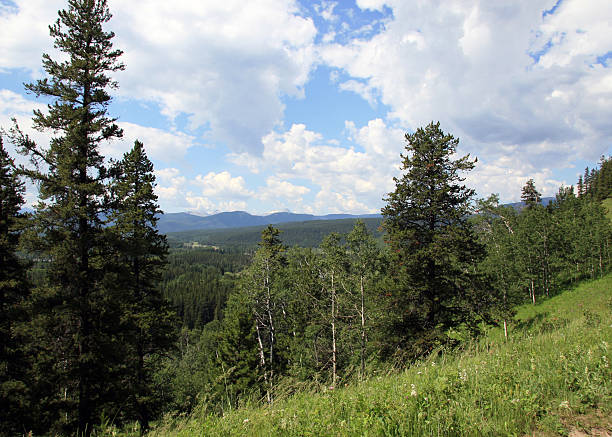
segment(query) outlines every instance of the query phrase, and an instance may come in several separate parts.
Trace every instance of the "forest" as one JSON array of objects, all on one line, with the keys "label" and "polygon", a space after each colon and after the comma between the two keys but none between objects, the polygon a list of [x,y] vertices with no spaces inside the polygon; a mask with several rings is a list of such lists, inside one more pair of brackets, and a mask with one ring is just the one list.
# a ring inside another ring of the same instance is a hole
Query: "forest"
[{"label": "forest", "polygon": [[[141,436],[165,417],[187,415],[195,411],[219,417],[244,405],[271,405],[280,397],[325,386],[328,390],[366,379],[383,369],[403,369],[443,347],[452,350],[494,326],[503,326],[506,337],[518,305],[549,299],[565,287],[605,276],[611,269],[612,228],[604,204],[612,195],[612,159],[604,157],[572,186],[560,186],[554,201],[544,206],[534,180],[527,180],[521,192],[522,208],[501,206],[497,195],[477,200],[475,191],[464,184],[465,175],[478,164],[473,156],[457,157],[458,140],[434,122],[405,135],[405,151],[400,157],[402,176],[394,179],[395,189],[385,195],[380,229],[363,220],[334,230],[319,224],[309,244],[298,245],[273,225],[257,232],[257,242],[231,242],[220,248],[187,248],[177,235],[172,248],[156,228],[158,209],[153,166],[139,140],[118,162],[100,154],[100,144],[123,134],[107,110],[115,84],[111,74],[124,68],[120,50],[113,49],[113,33],[102,28],[112,18],[105,0],[71,0],[50,29],[56,47],[66,55],[59,60],[43,54],[43,66],[49,77],[25,85],[34,95],[50,99],[47,112],[34,111],[33,126],[54,136],[48,145],[37,144],[15,122],[0,135],[0,318],[0,435],[89,435],[110,422],[120,427],[135,424]],[[23,212],[26,180],[37,186],[39,201],[33,213]],[[2,142],[11,143],[29,163],[17,166]]]}]

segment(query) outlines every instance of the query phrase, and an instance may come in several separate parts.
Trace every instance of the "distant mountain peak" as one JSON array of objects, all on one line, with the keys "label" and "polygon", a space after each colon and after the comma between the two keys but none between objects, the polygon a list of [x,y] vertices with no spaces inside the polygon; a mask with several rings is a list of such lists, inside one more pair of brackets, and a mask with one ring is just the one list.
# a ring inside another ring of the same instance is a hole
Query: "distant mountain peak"
[{"label": "distant mountain peak", "polygon": [[274,224],[294,222],[303,222],[317,220],[329,220],[351,218],[361,218],[379,216],[371,214],[360,215],[340,214],[330,214],[322,216],[317,216],[310,214],[301,214],[284,211],[274,212],[264,216],[254,215],[244,211],[231,211],[212,214],[204,216],[196,214],[192,212],[180,213],[169,213],[161,215],[158,222],[158,230],[163,233],[198,230],[223,229],[254,226],[264,226],[270,224]]}]

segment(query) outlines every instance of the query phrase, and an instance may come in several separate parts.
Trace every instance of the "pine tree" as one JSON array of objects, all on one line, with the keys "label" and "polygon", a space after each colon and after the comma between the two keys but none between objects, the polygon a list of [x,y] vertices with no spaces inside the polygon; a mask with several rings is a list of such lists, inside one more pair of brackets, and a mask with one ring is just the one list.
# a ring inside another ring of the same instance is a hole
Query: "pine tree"
[{"label": "pine tree", "polygon": [[43,54],[43,66],[49,77],[26,85],[27,90],[52,100],[47,114],[35,110],[33,120],[35,129],[51,132],[54,136],[48,148],[37,145],[14,125],[12,139],[31,160],[33,166],[21,169],[39,188],[40,203],[37,207],[33,240],[42,257],[49,261],[47,286],[36,295],[41,346],[47,361],[44,368],[54,371],[56,399],[50,399],[47,412],[57,431],[89,435],[93,424],[112,399],[111,381],[116,370],[114,364],[120,361],[113,343],[119,315],[117,305],[104,287],[109,248],[106,241],[102,220],[106,213],[103,200],[107,173],[99,147],[102,142],[119,137],[123,134],[112,118],[107,117],[107,108],[111,98],[106,90],[117,86],[108,75],[124,68],[118,59],[122,52],[112,48],[113,33],[104,30],[102,26],[112,18],[105,0],[68,0],[68,8],[58,12],[60,18],[49,28],[56,47],[66,55],[65,60],[57,61]]},{"label": "pine tree", "polygon": [[525,203],[527,208],[530,208],[534,206],[539,204],[541,199],[541,194],[537,190],[533,179],[529,179],[525,185],[522,189],[521,200]]},{"label": "pine tree", "polygon": [[577,184],[577,192],[579,197],[583,195],[584,193],[584,187],[582,175],[579,175],[578,181]]},{"label": "pine tree", "polygon": [[458,140],[442,131],[437,123],[432,123],[424,128],[418,128],[414,134],[406,134],[406,155],[401,155],[403,175],[394,179],[397,188],[384,199],[388,203],[382,210],[391,256],[391,272],[393,284],[389,313],[397,316],[391,323],[391,335],[395,336],[396,348],[404,349],[413,357],[428,352],[434,345],[448,340],[446,333],[449,328],[463,323],[474,329],[481,318],[487,316],[489,302],[482,276],[476,272],[475,266],[484,258],[484,247],[478,241],[471,225],[467,218],[471,210],[471,201],[474,191],[462,184],[464,178],[459,173],[473,169],[476,160],[471,161],[468,155],[453,161]]},{"label": "pine tree", "polygon": [[157,286],[166,263],[168,248],[165,236],[158,233],[156,226],[160,212],[154,191],[155,181],[153,165],[146,155],[143,144],[137,140],[132,150],[111,168],[112,182],[110,188],[111,210],[109,216],[112,225],[109,229],[117,246],[117,263],[119,271],[116,283],[120,286],[124,315],[121,335],[126,352],[127,375],[124,387],[127,391],[128,406],[132,409],[139,422],[141,435],[148,431],[150,419],[154,416],[157,397],[152,383],[153,368],[161,356],[172,349],[176,335],[176,321],[175,314]]},{"label": "pine tree", "polygon": [[23,339],[18,334],[16,328],[27,321],[25,303],[30,291],[26,279],[24,263],[16,256],[19,234],[20,209],[23,204],[24,184],[19,180],[14,167],[14,163],[6,151],[0,135],[0,266],[0,337],[0,435],[20,435],[28,422],[28,385],[26,372],[29,366],[23,348]]}]

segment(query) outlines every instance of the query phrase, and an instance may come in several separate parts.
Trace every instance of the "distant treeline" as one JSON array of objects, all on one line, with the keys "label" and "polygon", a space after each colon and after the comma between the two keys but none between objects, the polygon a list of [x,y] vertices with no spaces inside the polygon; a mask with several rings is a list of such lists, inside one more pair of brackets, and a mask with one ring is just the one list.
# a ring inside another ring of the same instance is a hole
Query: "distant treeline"
[{"label": "distant treeline", "polygon": [[[251,251],[255,248],[260,240],[261,233],[266,226],[256,226],[247,228],[187,231],[167,234],[167,238],[171,248],[182,248],[191,243],[196,242],[201,245],[218,246],[225,249]],[[334,232],[343,234],[350,232],[357,219],[339,219],[337,220],[326,220],[286,223],[275,226],[281,231],[280,237],[285,246],[317,247],[328,234]],[[377,218],[365,218],[360,220],[366,225],[369,232],[382,244],[382,232],[380,228],[383,219]]]},{"label": "distant treeline", "polygon": [[594,168],[589,170],[589,166],[585,168],[584,175],[580,175],[577,184],[577,196],[584,196],[601,201],[612,196],[612,158],[608,157],[602,156],[599,164],[599,168]]}]

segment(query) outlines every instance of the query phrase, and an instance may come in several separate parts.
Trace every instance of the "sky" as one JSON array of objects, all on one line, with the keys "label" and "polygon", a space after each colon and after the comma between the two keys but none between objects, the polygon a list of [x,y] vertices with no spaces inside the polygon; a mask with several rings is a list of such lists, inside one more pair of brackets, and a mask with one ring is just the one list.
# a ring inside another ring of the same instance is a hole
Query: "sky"
[{"label": "sky", "polygon": [[[245,210],[256,215],[282,211],[317,214],[380,212],[386,194],[394,189],[405,145],[404,135],[437,120],[443,130],[460,139],[457,157],[468,154],[479,159],[475,169],[464,176],[480,198],[496,192],[504,203],[519,200],[522,186],[532,177],[543,196],[554,196],[561,185],[573,185],[586,166],[595,167],[601,155],[612,155],[612,0],[223,0],[107,0],[113,17],[105,29],[115,31],[114,46],[124,51],[125,71],[114,74],[119,84],[108,110],[124,131],[123,139],[101,145],[103,155],[117,160],[140,139],[155,167],[160,207],[166,212],[189,212],[203,215],[223,211]],[[45,77],[40,63],[43,52],[57,57],[48,29],[66,0],[0,0],[0,127],[10,128],[12,117],[41,144],[48,144],[49,134],[30,130],[32,110],[46,108],[46,102],[24,92],[23,84]],[[35,190],[27,191],[30,205],[36,198]]]}]

